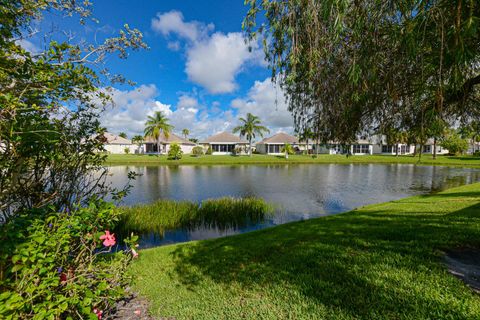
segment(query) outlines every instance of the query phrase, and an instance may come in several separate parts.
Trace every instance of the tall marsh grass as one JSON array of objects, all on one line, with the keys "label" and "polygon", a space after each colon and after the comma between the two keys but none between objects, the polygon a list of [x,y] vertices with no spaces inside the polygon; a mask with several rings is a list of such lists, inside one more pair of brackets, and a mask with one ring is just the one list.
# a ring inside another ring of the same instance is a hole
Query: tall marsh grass
[{"label": "tall marsh grass", "polygon": [[117,232],[121,234],[127,234],[131,232],[140,233],[140,234],[154,232],[162,235],[166,230],[181,229],[192,230],[200,227],[215,228],[222,230],[245,227],[250,224],[260,222],[273,213],[273,207],[262,199],[250,197],[246,198],[225,197],[216,199],[208,199],[198,203],[187,201],[160,200],[150,204],[132,206],[119,208],[122,212],[121,219]]}]

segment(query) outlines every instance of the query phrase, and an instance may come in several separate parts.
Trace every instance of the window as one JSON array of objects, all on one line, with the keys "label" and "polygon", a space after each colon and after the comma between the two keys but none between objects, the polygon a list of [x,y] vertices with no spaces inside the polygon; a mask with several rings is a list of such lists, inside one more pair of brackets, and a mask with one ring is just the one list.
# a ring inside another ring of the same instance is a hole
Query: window
[{"label": "window", "polygon": [[281,150],[283,146],[281,145],[273,145],[269,144],[268,147],[268,153],[281,153]]},{"label": "window", "polygon": [[353,145],[353,153],[356,154],[365,154],[369,153],[369,145]]},{"label": "window", "polygon": [[228,153],[233,152],[235,145],[233,144],[212,144],[212,150],[213,152],[217,152]]},{"label": "window", "polygon": [[429,145],[425,145],[423,148],[423,152],[426,153],[431,153],[431,146]]}]

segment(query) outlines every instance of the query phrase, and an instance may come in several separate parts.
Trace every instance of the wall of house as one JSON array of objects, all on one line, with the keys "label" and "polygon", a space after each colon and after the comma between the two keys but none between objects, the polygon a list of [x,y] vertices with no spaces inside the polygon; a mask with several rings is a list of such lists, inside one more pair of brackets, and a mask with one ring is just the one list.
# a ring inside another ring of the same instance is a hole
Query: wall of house
[{"label": "wall of house", "polygon": [[256,152],[260,153],[261,154],[265,154],[267,153],[267,149],[265,144],[256,144]]},{"label": "wall of house", "polygon": [[[434,152],[434,146],[432,145],[425,145],[423,148],[422,153],[427,154],[433,154]],[[437,144],[436,149],[436,154],[439,155],[444,155],[449,153],[450,152],[446,149]]]},{"label": "wall of house", "polygon": [[[192,149],[196,146],[194,145],[185,145],[181,144],[179,145],[181,149],[184,154],[188,154],[192,153]],[[171,144],[167,144],[166,147],[165,152],[168,153],[170,149]]]},{"label": "wall of house", "polygon": [[129,152],[130,154],[135,153],[135,152],[138,148],[138,146],[133,144],[107,144],[103,146],[107,152],[107,153],[114,154],[125,154],[125,148],[129,148],[130,151]]}]

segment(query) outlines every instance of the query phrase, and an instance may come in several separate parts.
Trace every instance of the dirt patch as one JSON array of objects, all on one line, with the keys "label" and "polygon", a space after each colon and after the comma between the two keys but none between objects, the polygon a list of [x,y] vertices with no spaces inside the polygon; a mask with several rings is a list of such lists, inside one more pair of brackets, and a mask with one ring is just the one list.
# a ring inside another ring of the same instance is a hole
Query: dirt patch
[{"label": "dirt patch", "polygon": [[148,302],[144,299],[133,293],[130,297],[117,303],[115,311],[108,319],[122,320],[153,320],[154,318],[148,314]]},{"label": "dirt patch", "polygon": [[458,248],[453,250],[447,251],[445,254],[445,261],[447,265],[449,272],[463,281],[476,292],[480,294],[480,249],[476,248]]}]

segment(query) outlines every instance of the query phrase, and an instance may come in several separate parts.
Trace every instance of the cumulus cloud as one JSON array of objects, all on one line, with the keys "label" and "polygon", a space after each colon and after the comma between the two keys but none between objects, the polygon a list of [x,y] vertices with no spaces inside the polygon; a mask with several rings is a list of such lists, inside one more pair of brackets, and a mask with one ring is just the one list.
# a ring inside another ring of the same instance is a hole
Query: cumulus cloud
[{"label": "cumulus cloud", "polygon": [[243,116],[249,113],[259,116],[263,124],[268,127],[272,133],[281,132],[293,133],[293,118],[290,112],[289,113],[284,93],[279,86],[276,86],[271,82],[270,77],[262,81],[256,81],[249,91],[246,97],[232,100],[231,105],[232,108],[236,109],[239,116]]},{"label": "cumulus cloud", "polygon": [[173,33],[177,34],[179,37],[184,38],[191,41],[196,41],[205,36],[208,32],[214,28],[214,24],[205,24],[197,21],[185,22],[183,14],[181,12],[174,10],[164,13],[157,13],[156,17],[152,19],[151,26],[154,31],[163,35],[168,36]]},{"label": "cumulus cloud", "polygon": [[157,111],[161,111],[165,113],[174,127],[174,131],[179,135],[184,127],[191,132],[191,137],[202,138],[217,132],[231,129],[232,125],[235,121],[235,116],[231,110],[224,111],[220,110],[214,114],[207,111],[207,107],[200,104],[196,97],[185,94],[180,96],[175,106],[163,103],[157,100],[158,90],[154,84],[149,85],[142,85],[132,90],[122,90],[114,89],[111,93],[114,104],[114,106],[108,107],[101,118],[102,125],[106,127],[108,131],[117,134],[120,132],[126,132],[129,138],[137,134],[143,135],[144,125],[147,117]]},{"label": "cumulus cloud", "polygon": [[14,42],[18,45],[20,46],[28,52],[32,54],[37,54],[41,52],[41,50],[39,47],[29,40],[25,39],[20,39]]},{"label": "cumulus cloud", "polygon": [[[264,64],[263,54],[257,43],[253,43],[250,51],[242,34],[238,32],[225,33],[219,32],[211,33],[214,28],[213,24],[206,24],[201,22],[195,21],[186,22],[181,12],[177,11],[172,11],[164,13],[158,13],[156,17],[152,20],[152,29],[166,37],[174,35],[186,41],[186,62],[185,71],[190,81],[200,85],[213,94],[228,93],[235,91],[237,87],[235,77],[244,70],[247,64]],[[172,50],[176,51],[180,49],[180,43],[177,41],[169,41],[167,46]]]}]

